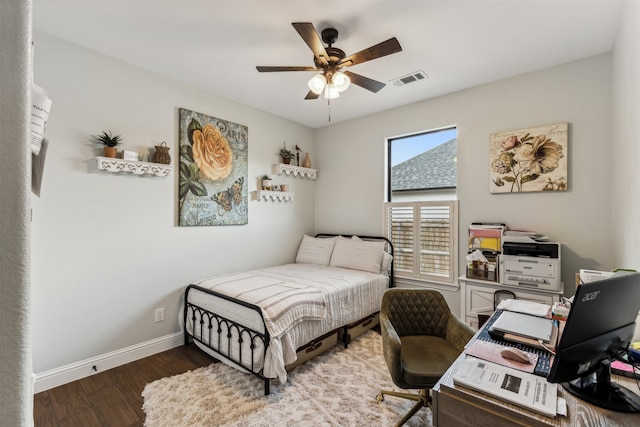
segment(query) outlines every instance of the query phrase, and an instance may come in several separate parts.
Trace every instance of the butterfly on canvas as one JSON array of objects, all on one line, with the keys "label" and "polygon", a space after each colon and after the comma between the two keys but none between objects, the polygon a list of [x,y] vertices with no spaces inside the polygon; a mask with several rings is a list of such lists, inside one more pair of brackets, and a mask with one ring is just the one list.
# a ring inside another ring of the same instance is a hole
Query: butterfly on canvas
[{"label": "butterfly on canvas", "polygon": [[229,189],[221,192],[217,193],[210,198],[217,203],[226,211],[231,211],[233,206],[237,206],[241,204],[243,198],[242,193],[242,189],[244,178],[241,176],[235,181]]}]

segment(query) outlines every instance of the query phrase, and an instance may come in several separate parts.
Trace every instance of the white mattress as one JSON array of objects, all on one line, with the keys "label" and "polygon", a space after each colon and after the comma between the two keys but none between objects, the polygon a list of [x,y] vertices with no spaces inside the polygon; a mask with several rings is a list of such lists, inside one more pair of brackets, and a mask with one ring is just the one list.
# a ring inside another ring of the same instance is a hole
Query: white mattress
[{"label": "white mattress", "polygon": [[[310,264],[288,264],[280,266],[251,270],[251,274],[311,287],[319,290],[324,294],[327,310],[325,318],[321,320],[308,320],[293,326],[281,334],[272,336],[265,360],[254,360],[254,371],[264,368],[263,375],[268,378],[279,378],[282,382],[286,381],[287,375],[285,366],[295,361],[297,348],[326,333],[379,311],[383,293],[387,289],[389,281],[388,276],[363,271]],[[254,312],[230,302],[221,300],[192,288],[188,296],[189,302],[258,330],[263,328],[262,319]],[[249,344],[244,342],[242,352],[242,361],[246,364],[251,364]],[[192,319],[187,319],[187,331],[193,333]],[[231,352],[232,358],[237,358],[240,350],[232,347]],[[207,279],[202,279],[195,284],[206,287]],[[223,338],[222,343],[223,352],[228,351]],[[202,337],[206,343],[209,337]]]}]

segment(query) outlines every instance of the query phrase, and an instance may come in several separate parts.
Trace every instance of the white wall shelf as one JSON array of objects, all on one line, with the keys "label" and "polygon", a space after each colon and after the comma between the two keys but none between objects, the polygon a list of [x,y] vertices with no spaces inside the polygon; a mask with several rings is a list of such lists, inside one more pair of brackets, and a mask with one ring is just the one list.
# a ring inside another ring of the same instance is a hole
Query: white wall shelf
[{"label": "white wall shelf", "polygon": [[315,180],[317,175],[317,169],[308,168],[286,164],[279,163],[281,164],[273,165],[273,174],[277,174],[280,175],[284,173],[295,176],[306,177],[310,179]]},{"label": "white wall shelf", "polygon": [[98,156],[96,156],[98,170],[103,170],[114,173],[132,173],[138,175],[152,175],[164,177],[172,175],[173,166],[169,165],[154,163],[127,160]]},{"label": "white wall shelf", "polygon": [[286,192],[272,191],[260,190],[255,192],[255,199],[258,200],[263,199],[269,201],[269,200],[276,201],[276,200],[281,201],[292,201],[294,197],[294,192]]}]

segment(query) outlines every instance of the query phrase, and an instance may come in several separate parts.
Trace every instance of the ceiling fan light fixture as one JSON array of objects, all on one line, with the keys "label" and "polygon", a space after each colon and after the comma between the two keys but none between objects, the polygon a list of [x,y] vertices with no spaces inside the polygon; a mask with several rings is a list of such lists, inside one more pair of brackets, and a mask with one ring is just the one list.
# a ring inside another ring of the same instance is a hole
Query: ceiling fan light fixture
[{"label": "ceiling fan light fixture", "polygon": [[325,86],[324,97],[326,99],[334,99],[339,97],[340,96],[340,92],[338,89],[335,85],[330,83]]},{"label": "ceiling fan light fixture", "polygon": [[323,74],[316,74],[309,80],[308,85],[309,89],[313,92],[318,95],[322,93],[322,92],[325,88],[327,82],[326,79]]},{"label": "ceiling fan light fixture", "polygon": [[294,28],[313,53],[313,66],[256,66],[258,72],[266,72],[313,71],[317,73],[308,82],[309,92],[304,98],[308,100],[317,99],[324,90],[326,99],[337,98],[340,92],[345,91],[351,83],[370,91],[376,93],[384,87],[384,83],[347,71],[341,73],[340,69],[353,66],[402,51],[399,41],[394,37],[348,56],[340,49],[333,46],[338,38],[338,31],[334,28],[325,28],[320,36],[313,24],[309,22],[291,22]]},{"label": "ceiling fan light fixture", "polygon": [[349,86],[351,82],[348,76],[342,72],[336,72],[332,77],[332,82],[333,84],[339,92],[342,92],[346,90]]}]

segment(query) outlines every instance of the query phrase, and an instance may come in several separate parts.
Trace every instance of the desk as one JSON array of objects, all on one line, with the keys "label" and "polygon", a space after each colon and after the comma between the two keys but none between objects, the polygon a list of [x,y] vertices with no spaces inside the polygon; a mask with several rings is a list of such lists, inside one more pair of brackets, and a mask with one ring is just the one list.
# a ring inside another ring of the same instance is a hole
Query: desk
[{"label": "desk", "polygon": [[[494,397],[459,386],[454,385],[453,376],[459,364],[467,355],[462,354],[451,366],[432,390],[433,396],[432,410],[433,414],[433,426],[438,427],[447,427],[470,426],[478,427],[489,426],[493,427],[512,426],[565,426],[569,427],[586,426],[598,426],[602,427],[619,426],[640,426],[640,413],[632,414],[609,411],[584,402],[565,390],[562,386],[558,386],[558,394],[567,401],[567,416],[558,416],[551,418],[503,401]],[[633,378],[615,375],[611,375],[613,381],[639,394],[638,386]]]}]

